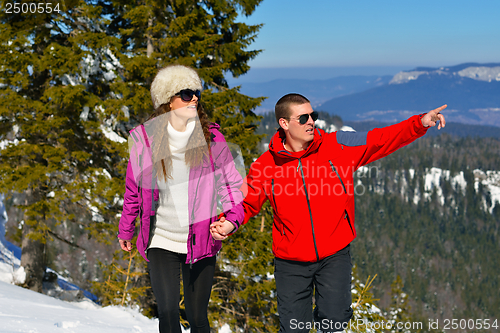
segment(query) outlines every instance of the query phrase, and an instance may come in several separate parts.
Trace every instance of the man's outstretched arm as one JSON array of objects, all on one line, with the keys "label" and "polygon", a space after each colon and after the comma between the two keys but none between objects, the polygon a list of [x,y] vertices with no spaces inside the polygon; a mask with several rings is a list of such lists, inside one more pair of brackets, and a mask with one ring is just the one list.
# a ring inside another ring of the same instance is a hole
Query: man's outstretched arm
[{"label": "man's outstretched arm", "polygon": [[362,166],[382,158],[392,153],[402,147],[414,141],[425,134],[429,128],[438,125],[439,129],[445,126],[445,118],[440,112],[448,106],[444,105],[423,115],[415,115],[399,123],[381,128],[376,128],[367,132],[336,132],[335,136],[337,143],[349,149],[350,158],[352,158],[352,164],[355,170]]}]

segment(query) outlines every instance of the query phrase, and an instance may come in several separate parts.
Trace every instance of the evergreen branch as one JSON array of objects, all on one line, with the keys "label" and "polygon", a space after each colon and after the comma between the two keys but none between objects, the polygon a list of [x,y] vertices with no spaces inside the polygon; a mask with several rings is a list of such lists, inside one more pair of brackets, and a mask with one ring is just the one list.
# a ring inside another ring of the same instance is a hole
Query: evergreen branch
[{"label": "evergreen branch", "polygon": [[[360,305],[364,303],[363,297],[372,287],[371,285],[375,278],[376,278],[377,274],[376,273],[370,281],[370,276],[368,276],[367,281],[364,287],[361,289],[360,294],[356,303],[353,307],[356,308]],[[372,301],[379,300],[377,299],[369,299]]]},{"label": "evergreen branch", "polygon": [[233,314],[234,315],[241,316],[239,317],[244,317],[247,316],[243,313],[237,312],[237,311],[224,306],[220,306],[221,308],[222,309],[227,311]]},{"label": "evergreen branch", "polygon": [[213,85],[218,89],[224,91],[229,91],[230,89],[226,87],[224,87],[218,84],[213,81],[212,80],[211,85]]},{"label": "evergreen branch", "polygon": [[126,275],[125,269],[124,271],[120,266],[116,265],[118,264],[113,264],[113,266],[117,271],[118,272],[121,274]]},{"label": "evergreen branch", "polygon": [[87,251],[86,249],[73,242],[67,240],[63,238],[57,234],[50,230],[47,230],[48,233],[55,238],[65,243],[66,243],[71,246],[81,249],[85,251]]}]

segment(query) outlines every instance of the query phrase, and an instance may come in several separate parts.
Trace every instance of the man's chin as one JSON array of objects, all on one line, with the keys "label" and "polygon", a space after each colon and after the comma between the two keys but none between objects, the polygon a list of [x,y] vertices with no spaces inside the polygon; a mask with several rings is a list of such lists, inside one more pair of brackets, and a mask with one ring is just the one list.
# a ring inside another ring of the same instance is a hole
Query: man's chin
[{"label": "man's chin", "polygon": [[314,136],[307,136],[309,137],[305,138],[305,142],[309,143],[308,144],[312,142],[314,138]]}]

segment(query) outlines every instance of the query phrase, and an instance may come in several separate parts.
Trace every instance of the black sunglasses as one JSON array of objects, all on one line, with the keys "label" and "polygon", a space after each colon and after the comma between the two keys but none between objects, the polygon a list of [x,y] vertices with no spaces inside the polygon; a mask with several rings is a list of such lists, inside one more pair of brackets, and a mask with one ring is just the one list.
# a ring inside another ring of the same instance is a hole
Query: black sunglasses
[{"label": "black sunglasses", "polygon": [[300,115],[297,119],[301,125],[302,125],[306,124],[309,119],[309,115],[311,117],[313,121],[315,121],[317,120],[319,116],[318,112],[314,111],[312,113],[308,114],[304,114]]},{"label": "black sunglasses", "polygon": [[184,89],[174,95],[178,95],[183,101],[188,102],[192,100],[193,96],[196,96],[198,99],[198,101],[201,97],[201,91],[199,90],[194,91],[190,89]]}]

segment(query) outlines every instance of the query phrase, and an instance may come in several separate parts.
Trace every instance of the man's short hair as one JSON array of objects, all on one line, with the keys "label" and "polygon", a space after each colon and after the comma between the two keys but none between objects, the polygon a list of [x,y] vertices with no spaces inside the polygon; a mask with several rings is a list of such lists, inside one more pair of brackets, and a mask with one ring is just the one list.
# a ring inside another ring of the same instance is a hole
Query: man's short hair
[{"label": "man's short hair", "polygon": [[290,105],[300,105],[311,102],[308,99],[302,95],[295,93],[291,93],[286,95],[285,95],[279,99],[275,106],[275,114],[277,122],[279,123],[279,119],[282,118],[289,119],[290,113]]}]

